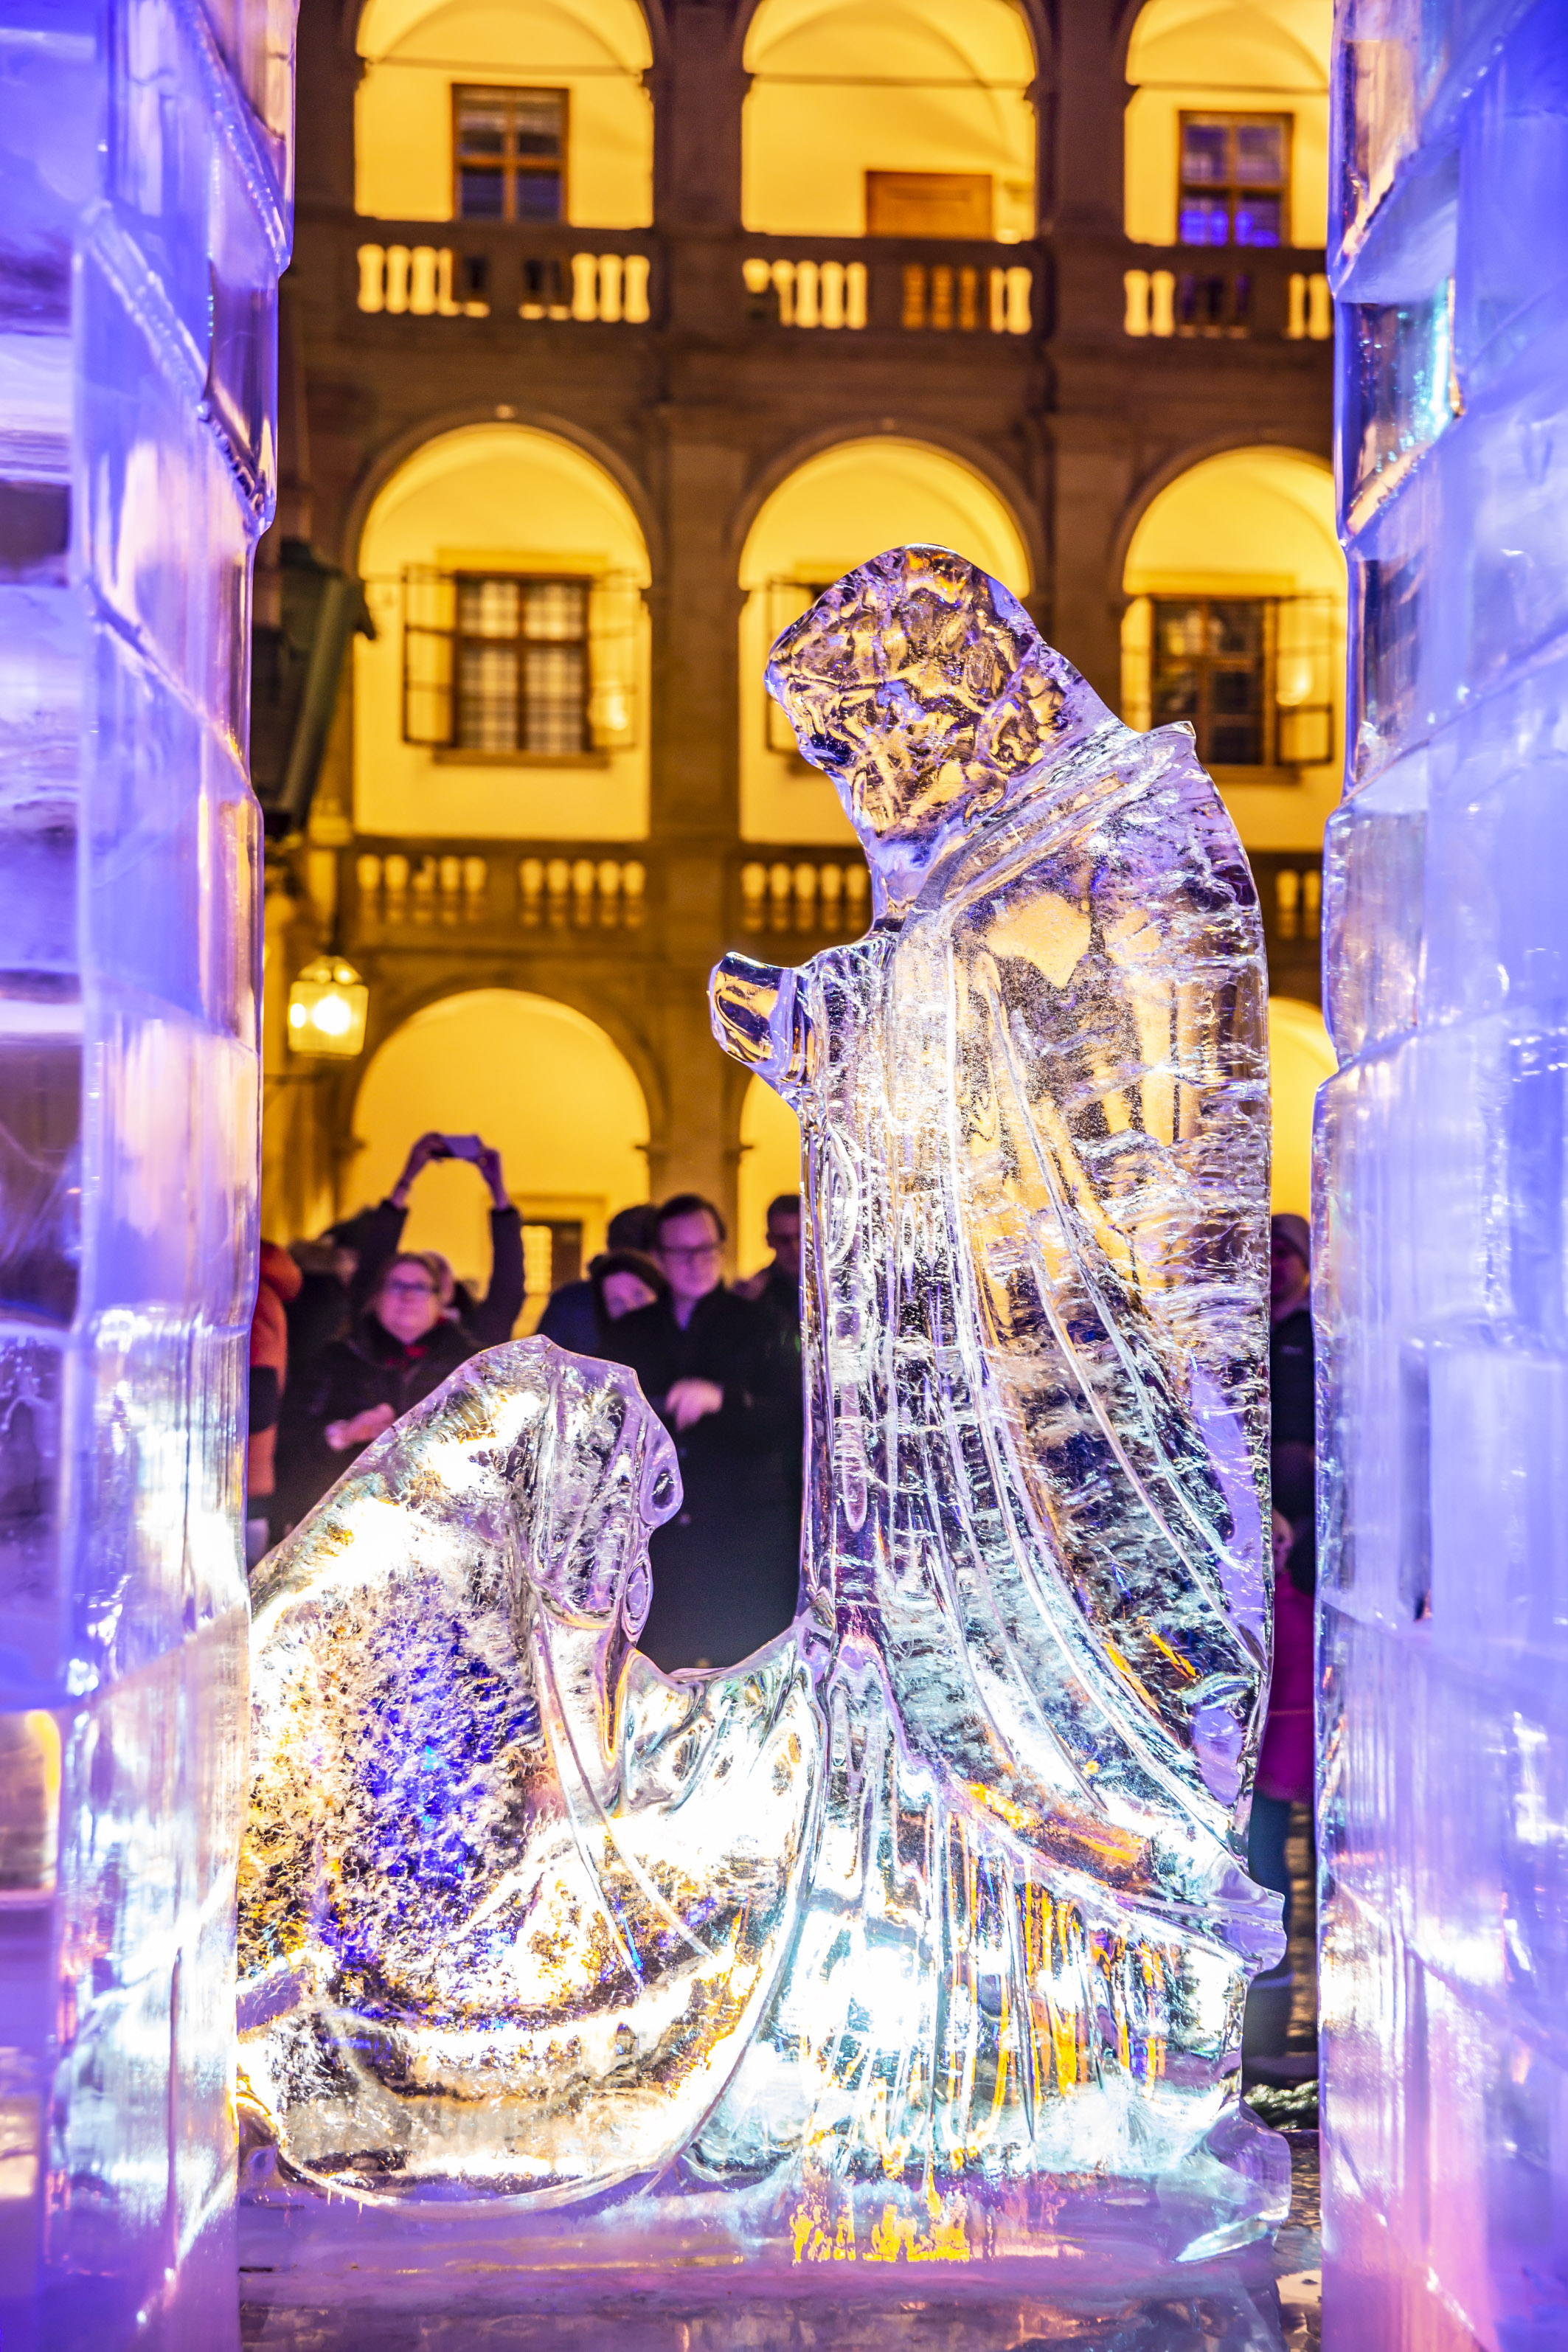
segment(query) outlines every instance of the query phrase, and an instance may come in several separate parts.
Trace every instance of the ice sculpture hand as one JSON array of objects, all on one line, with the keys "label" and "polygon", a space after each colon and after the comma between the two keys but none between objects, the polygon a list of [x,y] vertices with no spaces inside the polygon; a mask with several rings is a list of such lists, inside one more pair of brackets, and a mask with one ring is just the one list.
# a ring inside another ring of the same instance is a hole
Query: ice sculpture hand
[{"label": "ice sculpture hand", "polygon": [[788,1933],[817,1748],[810,1692],[790,1648],[723,1682],[669,1685],[632,1648],[650,1601],[646,1538],[680,1499],[672,1446],[627,1372],[526,1340],[478,1358],[370,1450],[267,1566],[255,1591],[251,1818],[241,1877],[241,2058],[248,2090],[295,2168],[331,2185],[515,2194],[602,2189],[665,2162],[689,2140],[723,2086],[771,1987]]}]

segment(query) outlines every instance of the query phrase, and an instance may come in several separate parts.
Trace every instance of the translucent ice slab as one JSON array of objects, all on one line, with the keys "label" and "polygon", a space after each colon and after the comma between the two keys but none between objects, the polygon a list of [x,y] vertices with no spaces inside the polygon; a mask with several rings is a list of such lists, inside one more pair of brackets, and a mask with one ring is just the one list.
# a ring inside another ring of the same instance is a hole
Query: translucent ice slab
[{"label": "translucent ice slab", "polygon": [[1320,1098],[1316,1291],[1321,1391],[1320,1851],[1324,2099],[1325,2325],[1335,2346],[1559,2347],[1568,2332],[1568,1297],[1563,1231],[1568,996],[1563,892],[1568,827],[1568,24],[1550,0],[1415,9],[1354,2],[1340,13],[1337,251],[1344,535],[1351,575],[1350,762],[1325,860],[1325,982],[1340,1069]]},{"label": "translucent ice slab", "polygon": [[258,1127],[256,978],[258,818],[245,776],[250,549],[271,505],[274,287],[286,248],[292,9],[256,0],[207,13],[181,0],[126,0],[112,9],[9,0],[0,16],[0,2335],[8,2347],[221,2345],[233,2332],[233,1885],[242,1792],[246,1609],[238,1528]]}]

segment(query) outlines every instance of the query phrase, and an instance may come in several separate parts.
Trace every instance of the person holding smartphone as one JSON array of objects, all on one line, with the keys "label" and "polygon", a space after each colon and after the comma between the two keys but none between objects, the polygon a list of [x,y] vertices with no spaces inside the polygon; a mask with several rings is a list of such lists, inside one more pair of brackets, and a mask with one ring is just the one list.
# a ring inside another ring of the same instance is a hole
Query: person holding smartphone
[{"label": "person holding smartphone", "polygon": [[443,1279],[442,1313],[454,1317],[475,1348],[497,1345],[510,1338],[525,1297],[521,1217],[506,1191],[500,1152],[476,1134],[454,1135],[430,1130],[416,1139],[397,1181],[384,1201],[354,1221],[359,1263],[349,1290],[350,1313],[356,1320],[374,1297],[383,1270],[401,1246],[412,1186],[425,1168],[440,1160],[461,1160],[473,1164],[490,1192],[491,1276],[484,1298],[476,1301],[447,1266]]}]

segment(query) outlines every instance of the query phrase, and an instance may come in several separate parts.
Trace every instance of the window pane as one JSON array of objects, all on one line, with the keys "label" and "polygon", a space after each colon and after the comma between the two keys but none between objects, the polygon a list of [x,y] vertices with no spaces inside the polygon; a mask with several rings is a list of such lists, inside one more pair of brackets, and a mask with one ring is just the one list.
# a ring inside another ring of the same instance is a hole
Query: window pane
[{"label": "window pane", "polygon": [[1257,656],[1261,634],[1261,604],[1256,600],[1215,601],[1209,607],[1210,624],[1210,652],[1216,656]]},{"label": "window pane", "polygon": [[1223,246],[1228,243],[1230,233],[1230,211],[1226,198],[1198,197],[1184,194],[1180,209],[1179,241],[1184,244],[1204,246]]},{"label": "window pane", "polygon": [[1251,669],[1215,669],[1211,675],[1211,708],[1216,719],[1251,716],[1257,705],[1258,680]]},{"label": "window pane", "polygon": [[1237,184],[1279,188],[1284,181],[1284,125],[1280,123],[1245,123],[1237,125],[1235,178]]},{"label": "window pane", "polygon": [[1211,724],[1205,757],[1214,766],[1254,766],[1261,764],[1261,730],[1258,719],[1215,718]]},{"label": "window pane", "polygon": [[506,114],[503,108],[479,99],[463,99],[458,103],[457,128],[458,150],[461,155],[500,158],[504,152]]},{"label": "window pane", "polygon": [[1281,240],[1281,205],[1277,197],[1239,196],[1237,200],[1235,214],[1235,240],[1237,245],[1255,247],[1278,247]]},{"label": "window pane", "polygon": [[519,171],[514,179],[514,217],[520,220],[557,221],[562,217],[562,184],[560,172],[552,170]]},{"label": "window pane", "polygon": [[567,582],[542,582],[530,584],[526,590],[523,634],[531,641],[559,641],[580,640],[585,633],[586,592],[584,583]]},{"label": "window pane", "polygon": [[526,704],[526,746],[529,751],[573,755],[584,750],[585,658],[582,645],[529,644],[523,655]]},{"label": "window pane", "polygon": [[564,92],[560,89],[515,89],[512,93],[512,121],[517,126],[517,152],[521,155],[559,155],[562,149],[562,127],[564,123]]},{"label": "window pane", "polygon": [[561,158],[563,121],[563,92],[528,90],[512,93],[512,116],[514,126],[514,151],[518,155],[557,159]]},{"label": "window pane", "polygon": [[1163,658],[1196,656],[1205,650],[1205,607],[1200,604],[1184,604],[1162,603],[1157,607],[1159,652]]},{"label": "window pane", "polygon": [[518,708],[516,653],[512,646],[464,645],[460,647],[457,743],[463,748],[504,751],[518,749]]},{"label": "window pane", "polygon": [[514,579],[500,577],[459,580],[458,626],[463,635],[514,639],[519,630],[520,583]]},{"label": "window pane", "polygon": [[1229,181],[1229,124],[1186,121],[1182,128],[1182,178],[1184,183],[1225,185]]},{"label": "window pane", "polygon": [[465,163],[458,172],[458,215],[466,221],[504,218],[504,184],[500,171],[470,167]]},{"label": "window pane", "polygon": [[1265,633],[1263,599],[1154,600],[1153,612],[1154,662],[1151,700],[1154,724],[1184,719],[1194,723],[1198,756],[1212,766],[1257,766],[1264,758]]}]

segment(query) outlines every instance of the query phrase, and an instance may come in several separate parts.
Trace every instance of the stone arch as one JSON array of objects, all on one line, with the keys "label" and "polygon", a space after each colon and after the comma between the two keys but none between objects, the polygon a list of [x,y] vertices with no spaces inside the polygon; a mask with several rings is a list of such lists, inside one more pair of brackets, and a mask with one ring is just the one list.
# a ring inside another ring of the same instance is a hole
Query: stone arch
[{"label": "stone arch", "polygon": [[340,560],[348,570],[357,569],[367,520],[386,487],[419,452],[449,435],[494,425],[506,425],[565,443],[608,477],[631,509],[653,573],[661,566],[658,518],[647,487],[625,453],[574,419],[518,404],[484,403],[428,415],[383,444],[367,462],[354,486],[342,530]]},{"label": "stone arch", "polygon": [[[871,203],[964,206],[963,216],[910,225],[904,233],[972,236],[1014,242],[1034,236],[1037,211],[1036,104],[1039,91],[1042,24],[1036,9],[1019,0],[970,0],[956,12],[938,0],[757,0],[740,28],[748,88],[742,120],[742,218],[748,230],[765,234],[843,236],[867,233]],[[868,172],[925,178],[926,187],[867,186]]]},{"label": "stone arch", "polygon": [[1207,213],[1202,225],[1183,219],[1181,126],[1183,115],[1247,115],[1261,122],[1288,117],[1285,158],[1289,194],[1275,234],[1254,220],[1243,240],[1316,248],[1325,241],[1328,181],[1328,71],[1332,0],[1145,0],[1126,26],[1124,72],[1131,89],[1125,115],[1125,226],[1129,239],[1149,245],[1227,243]]},{"label": "stone arch", "polygon": [[565,90],[565,144],[560,214],[541,215],[585,227],[636,228],[650,226],[653,215],[653,116],[646,77],[656,61],[654,28],[639,0],[368,0],[356,17],[354,45],[362,64],[355,105],[355,205],[361,215],[404,220],[446,220],[458,215],[458,175],[454,157],[452,90],[462,82],[489,89],[529,87]]},{"label": "stone arch", "polygon": [[[605,1223],[617,1209],[647,1197],[647,1099],[632,1064],[604,1026],[564,1001],[509,987],[463,987],[435,997],[400,1020],[379,1042],[359,1081],[354,1102],[355,1156],[346,1172],[345,1198],[379,1199],[390,1189],[412,1139],[428,1128],[457,1134],[479,1133],[500,1150],[509,1189],[527,1224],[577,1228],[582,1259],[602,1245]],[[405,1233],[407,1246],[439,1248],[464,1278],[483,1280],[488,1261],[488,1197],[472,1169],[455,1161],[434,1166],[419,1179]],[[531,1308],[543,1303],[531,1287]]]},{"label": "stone arch", "polygon": [[1312,454],[1276,445],[1250,445],[1217,452],[1175,471],[1141,507],[1123,541],[1120,583],[1123,594],[1121,709],[1130,724],[1141,727],[1190,718],[1197,726],[1199,752],[1227,783],[1305,783],[1317,794],[1330,793],[1337,778],[1343,724],[1344,568],[1335,530],[1332,477]]},{"label": "stone arch", "polygon": [[[646,596],[652,571],[639,516],[621,482],[575,438],[510,420],[489,419],[423,437],[383,478],[365,507],[355,554],[378,635],[356,644],[354,661],[354,807],[358,830],[368,835],[632,841],[647,835],[649,807],[650,649]],[[587,582],[586,701],[580,722],[567,715],[534,732],[515,693],[511,712],[468,711],[455,647],[443,655],[423,622],[450,622],[458,609],[450,583],[458,574],[564,578]],[[433,659],[446,685],[434,698],[419,684]]]},{"label": "stone arch", "polygon": [[1306,464],[1332,485],[1332,460],[1328,452],[1303,448],[1284,437],[1274,439],[1254,433],[1239,434],[1234,431],[1205,437],[1169,455],[1140,478],[1117,522],[1110,552],[1110,575],[1120,589],[1131,548],[1145,517],[1170,488],[1215,459],[1240,457],[1250,453],[1261,456],[1275,454]]}]

